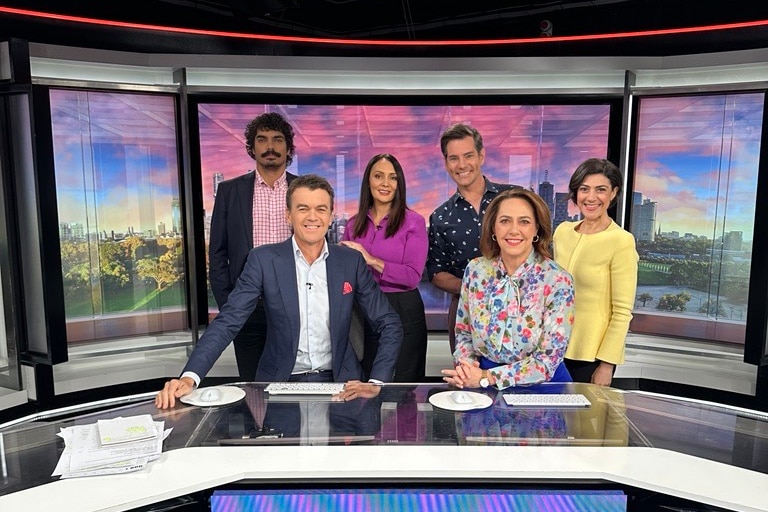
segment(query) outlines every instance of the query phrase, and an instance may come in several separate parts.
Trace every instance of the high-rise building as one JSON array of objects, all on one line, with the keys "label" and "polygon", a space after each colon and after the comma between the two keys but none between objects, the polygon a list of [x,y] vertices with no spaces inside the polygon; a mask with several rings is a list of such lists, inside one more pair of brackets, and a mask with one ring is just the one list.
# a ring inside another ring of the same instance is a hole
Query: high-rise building
[{"label": "high-rise building", "polygon": [[638,241],[645,241],[654,242],[656,234],[656,211],[657,203],[648,199],[644,199],[641,204],[634,206],[632,213],[632,233]]},{"label": "high-rise building", "polygon": [[346,198],[346,159],[344,154],[336,154],[336,175],[335,196],[336,204],[332,205],[335,209],[338,207],[340,202],[342,206]]},{"label": "high-rise building", "polygon": [[568,213],[569,199],[569,194],[565,192],[557,192],[555,194],[553,216],[553,230],[556,229],[559,224],[569,219]]},{"label": "high-rise building", "polygon": [[549,208],[552,215],[554,221],[554,211],[555,207],[554,200],[554,185],[548,181],[548,170],[544,170],[544,179],[538,186],[538,195],[542,198]]},{"label": "high-rise building", "polygon": [[70,225],[72,238],[75,240],[85,240],[85,232],[84,227],[82,223],[72,223]]},{"label": "high-rise building", "polygon": [[221,183],[224,179],[223,174],[219,172],[215,172],[212,177],[213,181],[213,195],[215,199],[215,197],[217,193],[219,183]]},{"label": "high-rise building", "polygon": [[743,233],[740,231],[730,231],[724,235],[723,242],[723,249],[731,251],[741,251],[743,242]]},{"label": "high-rise building", "polygon": [[63,241],[68,241],[72,239],[72,233],[71,229],[70,224],[66,223],[59,223],[59,239]]},{"label": "high-rise building", "polygon": [[181,234],[182,231],[181,226],[181,215],[180,202],[179,198],[174,197],[171,202],[172,228],[172,232],[174,235]]}]

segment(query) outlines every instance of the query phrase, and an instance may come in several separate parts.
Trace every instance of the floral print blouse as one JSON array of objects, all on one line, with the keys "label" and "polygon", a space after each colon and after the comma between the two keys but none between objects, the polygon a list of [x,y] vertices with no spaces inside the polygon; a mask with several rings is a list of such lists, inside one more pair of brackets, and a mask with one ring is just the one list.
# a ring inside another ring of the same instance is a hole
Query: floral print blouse
[{"label": "floral print blouse", "polygon": [[496,380],[496,386],[500,389],[523,384],[531,384],[550,380],[563,358],[569,339],[574,319],[574,292],[571,275],[551,259],[545,259],[532,250],[526,261],[516,269],[512,275],[508,275],[501,258],[492,259],[481,257],[471,260],[464,273],[456,320],[456,348],[453,355],[456,362],[465,359],[473,361],[482,356],[499,364],[489,370]]}]

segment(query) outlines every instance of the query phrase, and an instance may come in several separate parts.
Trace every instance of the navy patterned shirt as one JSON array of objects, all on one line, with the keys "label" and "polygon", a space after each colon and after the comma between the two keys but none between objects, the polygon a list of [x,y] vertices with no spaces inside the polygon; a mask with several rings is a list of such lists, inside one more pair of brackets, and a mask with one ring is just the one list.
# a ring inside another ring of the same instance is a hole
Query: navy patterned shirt
[{"label": "navy patterned shirt", "polygon": [[427,262],[428,279],[431,281],[436,273],[447,272],[460,279],[463,277],[465,268],[470,260],[481,255],[479,248],[479,242],[481,230],[481,224],[487,208],[491,201],[502,191],[518,187],[514,185],[493,183],[484,177],[486,187],[480,206],[479,215],[473,207],[458,191],[431,213],[429,220],[429,248]]}]

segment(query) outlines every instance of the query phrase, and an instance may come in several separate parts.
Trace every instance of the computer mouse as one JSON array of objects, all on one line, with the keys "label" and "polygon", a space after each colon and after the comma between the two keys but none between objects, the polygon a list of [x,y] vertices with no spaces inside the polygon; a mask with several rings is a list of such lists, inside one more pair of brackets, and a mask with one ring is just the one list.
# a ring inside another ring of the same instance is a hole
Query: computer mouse
[{"label": "computer mouse", "polygon": [[221,399],[222,395],[221,391],[216,388],[206,388],[200,393],[199,400],[202,402],[215,402]]},{"label": "computer mouse", "polygon": [[454,402],[458,404],[468,404],[473,403],[473,399],[467,392],[463,391],[454,391],[451,395]]}]

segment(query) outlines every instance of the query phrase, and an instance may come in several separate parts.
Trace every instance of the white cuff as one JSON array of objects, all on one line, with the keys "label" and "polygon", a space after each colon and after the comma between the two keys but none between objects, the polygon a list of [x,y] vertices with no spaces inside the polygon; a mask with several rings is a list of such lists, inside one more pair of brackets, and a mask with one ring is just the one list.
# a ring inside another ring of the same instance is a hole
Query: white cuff
[{"label": "white cuff", "polygon": [[185,371],[187,372],[183,372],[180,378],[188,377],[192,379],[195,383],[193,390],[200,386],[200,378],[196,373],[189,371]]}]

